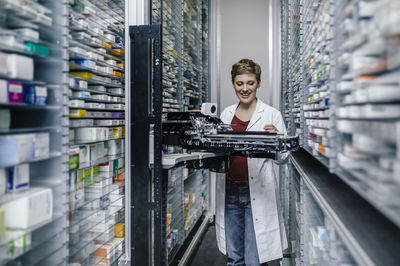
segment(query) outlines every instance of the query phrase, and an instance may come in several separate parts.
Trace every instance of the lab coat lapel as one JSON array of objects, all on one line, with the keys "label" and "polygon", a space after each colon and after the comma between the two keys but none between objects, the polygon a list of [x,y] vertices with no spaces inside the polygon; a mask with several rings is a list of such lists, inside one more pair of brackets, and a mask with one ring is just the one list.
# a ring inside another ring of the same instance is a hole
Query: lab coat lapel
[{"label": "lab coat lapel", "polygon": [[226,117],[225,117],[222,119],[224,123],[231,124],[231,122],[235,114],[236,110],[238,106],[238,104],[234,104],[236,105],[232,105],[229,109],[227,113]]},{"label": "lab coat lapel", "polygon": [[257,103],[256,108],[252,116],[248,126],[246,130],[247,131],[248,131],[253,128],[253,132],[254,130],[254,125],[261,120],[262,116],[263,111],[264,113],[264,108],[262,108],[262,103],[260,99],[257,99]]}]

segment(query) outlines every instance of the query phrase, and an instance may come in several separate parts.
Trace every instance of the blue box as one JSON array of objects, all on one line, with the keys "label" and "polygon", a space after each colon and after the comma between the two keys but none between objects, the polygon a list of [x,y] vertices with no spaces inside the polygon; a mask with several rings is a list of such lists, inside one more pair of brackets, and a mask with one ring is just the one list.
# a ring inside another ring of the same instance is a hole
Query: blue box
[{"label": "blue box", "polygon": [[47,89],[46,87],[36,86],[24,86],[23,94],[24,94],[23,98],[25,103],[29,104],[38,105],[46,105],[47,103]]}]

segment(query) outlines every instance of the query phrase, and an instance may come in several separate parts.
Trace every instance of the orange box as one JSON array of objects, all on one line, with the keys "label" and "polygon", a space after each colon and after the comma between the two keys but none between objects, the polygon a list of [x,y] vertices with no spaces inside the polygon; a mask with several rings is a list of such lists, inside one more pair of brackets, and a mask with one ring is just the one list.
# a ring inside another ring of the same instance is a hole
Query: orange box
[{"label": "orange box", "polygon": [[319,151],[321,154],[325,154],[325,150],[323,145],[321,144],[319,144]]}]

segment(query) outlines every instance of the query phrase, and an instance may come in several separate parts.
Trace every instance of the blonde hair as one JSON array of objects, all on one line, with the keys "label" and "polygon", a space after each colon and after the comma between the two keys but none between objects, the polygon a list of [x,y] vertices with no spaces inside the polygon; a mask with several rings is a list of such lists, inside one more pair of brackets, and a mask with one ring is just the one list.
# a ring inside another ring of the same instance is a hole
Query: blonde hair
[{"label": "blonde hair", "polygon": [[243,74],[253,74],[256,76],[257,82],[261,82],[261,67],[256,63],[250,59],[242,59],[236,63],[232,66],[231,74],[232,78],[232,83],[234,83],[234,80],[236,76]]}]

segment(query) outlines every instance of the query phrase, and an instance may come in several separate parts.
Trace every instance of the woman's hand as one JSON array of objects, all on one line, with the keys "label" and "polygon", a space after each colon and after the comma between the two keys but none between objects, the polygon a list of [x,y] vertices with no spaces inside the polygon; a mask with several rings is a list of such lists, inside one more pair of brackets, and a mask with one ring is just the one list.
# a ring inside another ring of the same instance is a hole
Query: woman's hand
[{"label": "woman's hand", "polygon": [[278,132],[277,128],[273,125],[271,124],[266,125],[264,126],[264,130],[269,131]]}]

